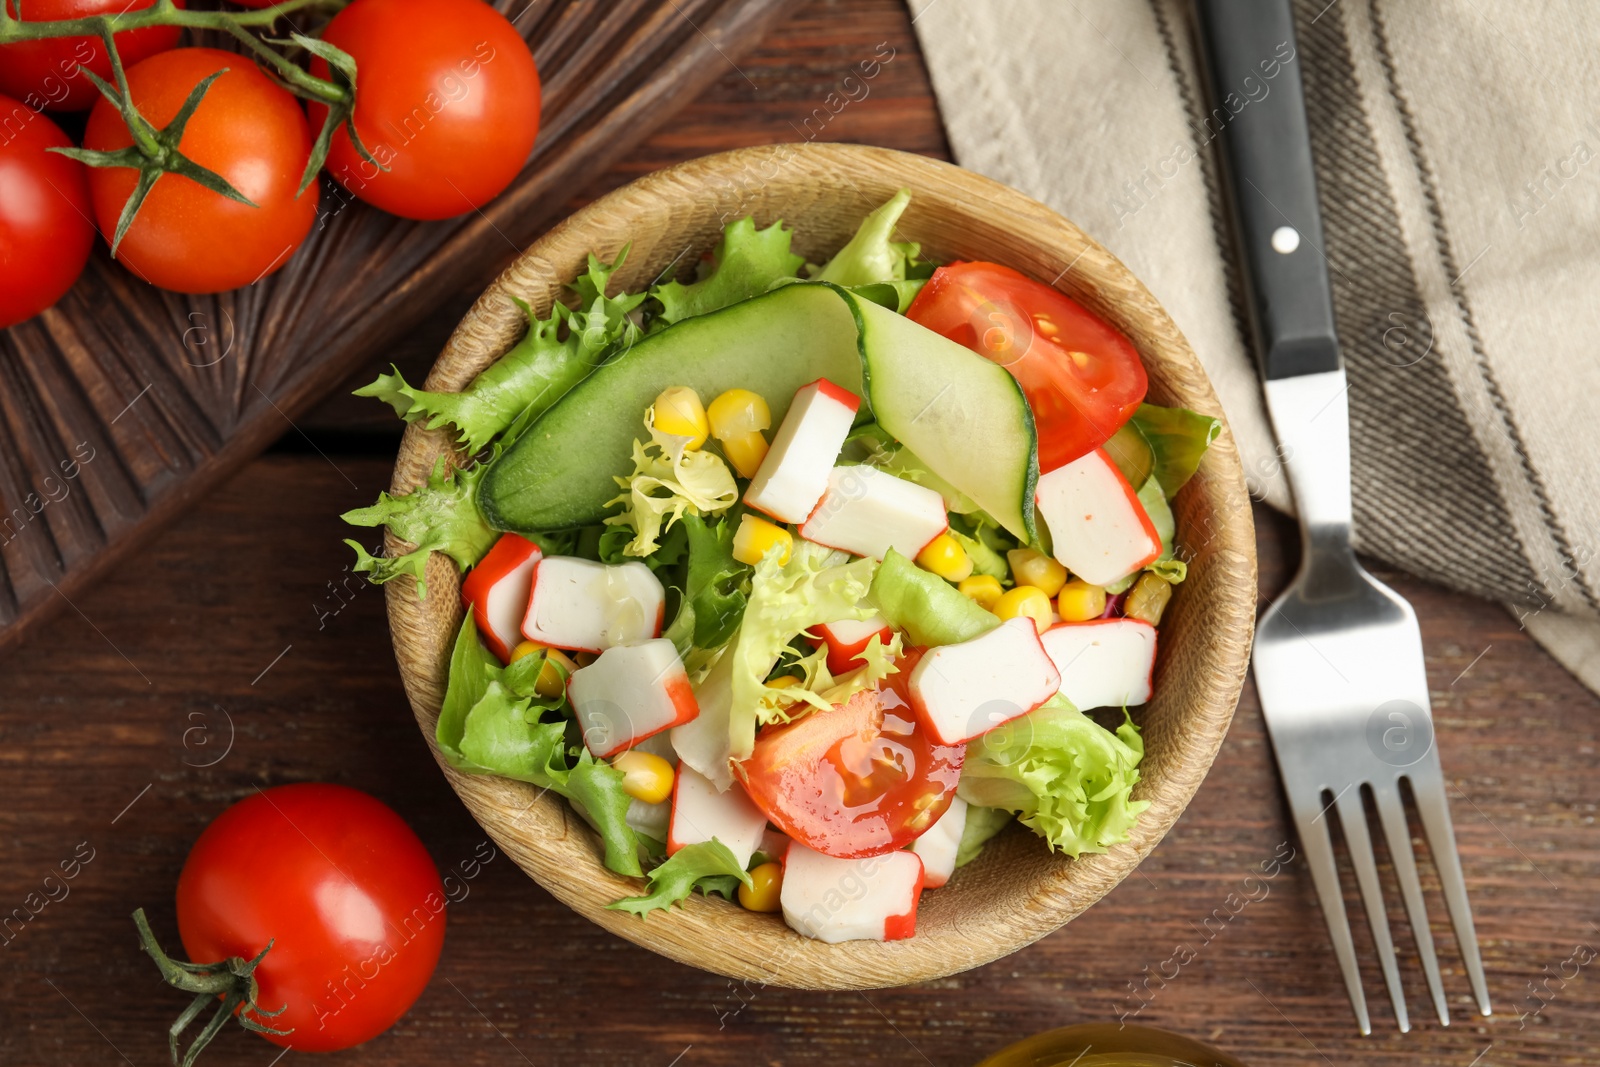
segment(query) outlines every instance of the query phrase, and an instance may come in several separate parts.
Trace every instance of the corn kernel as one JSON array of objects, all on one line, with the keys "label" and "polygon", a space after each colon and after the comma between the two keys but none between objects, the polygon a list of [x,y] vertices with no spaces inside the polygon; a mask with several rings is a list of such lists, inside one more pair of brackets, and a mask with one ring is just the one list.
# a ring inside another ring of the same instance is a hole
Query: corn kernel
[{"label": "corn kernel", "polygon": [[754,477],[766,456],[769,446],[764,436],[758,430],[719,439],[723,454],[739,476],[748,479]]},{"label": "corn kernel", "polygon": [[1146,572],[1140,576],[1131,589],[1124,606],[1124,613],[1127,617],[1139,619],[1153,625],[1158,625],[1172,594],[1172,584],[1154,573]]},{"label": "corn kernel", "polygon": [[801,682],[800,678],[790,675],[781,675],[765,681],[765,685],[770,688],[777,689],[783,689],[793,687]]},{"label": "corn kernel", "polygon": [[738,890],[739,903],[747,910],[766,913],[779,911],[781,907],[781,891],[783,876],[783,866],[776,862],[768,862],[759,865],[750,872],[752,885],[748,886],[741,884]]},{"label": "corn kernel", "polygon": [[991,575],[983,574],[975,574],[960,581],[957,588],[960,592],[987,610],[993,610],[996,604],[1004,593],[1003,587],[998,579]]},{"label": "corn kernel", "polygon": [[1053,610],[1049,597],[1038,587],[1020,585],[1002,594],[992,610],[1002,621],[1018,617],[1027,617],[1033,620],[1038,631],[1042,632],[1052,624]]},{"label": "corn kernel", "polygon": [[748,390],[735,388],[725,391],[713,400],[707,411],[711,435],[720,441],[748,433],[758,433],[771,427],[771,414],[768,404],[760,395]]},{"label": "corn kernel", "polygon": [[1080,622],[1098,618],[1105,612],[1107,597],[1104,588],[1084,582],[1080,579],[1073,579],[1063,586],[1057,596],[1057,611],[1064,621]]},{"label": "corn kernel", "polygon": [[1067,579],[1067,569],[1055,560],[1032,548],[1011,549],[1007,555],[1016,584],[1034,587],[1044,592],[1047,598],[1056,596]]},{"label": "corn kernel", "polygon": [[776,545],[781,546],[779,560],[780,566],[789,560],[793,540],[792,536],[786,528],[749,514],[744,514],[733,539],[732,554],[734,559],[753,566],[761,561],[769,550]]},{"label": "corn kernel", "polygon": [[972,574],[973,565],[964,548],[947,533],[941,533],[917,554],[916,563],[923,568],[951,582],[959,582]]},{"label": "corn kernel", "polygon": [[560,696],[564,689],[566,678],[577,669],[577,664],[562,651],[533,641],[523,641],[513,649],[509,662],[513,663],[541,651],[545,652],[545,660],[535,684],[535,691],[539,696],[550,699]]},{"label": "corn kernel", "polygon": [[688,450],[699,449],[706,441],[709,430],[708,416],[697,393],[689,387],[675,386],[662,391],[657,397],[653,406],[653,427],[663,433],[688,439],[684,447]]},{"label": "corn kernel", "polygon": [[622,789],[626,794],[645,803],[660,803],[671,797],[675,775],[674,769],[668,761],[655,754],[636,749],[631,749],[617,756],[612,762],[612,766],[623,773]]}]

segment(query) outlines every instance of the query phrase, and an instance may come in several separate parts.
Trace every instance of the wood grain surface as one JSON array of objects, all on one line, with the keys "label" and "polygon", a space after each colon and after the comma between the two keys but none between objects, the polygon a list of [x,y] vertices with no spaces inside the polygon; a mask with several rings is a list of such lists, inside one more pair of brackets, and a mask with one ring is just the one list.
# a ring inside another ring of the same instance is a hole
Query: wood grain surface
[{"label": "wood grain surface", "polygon": [[[251,465],[0,661],[0,920],[18,908],[38,914],[6,924],[0,947],[0,1065],[161,1065],[165,1024],[186,1001],[163,986],[135,943],[129,912],[144,904],[161,936],[175,942],[171,889],[189,846],[211,816],[259,787],[311,779],[342,782],[380,795],[413,824],[456,889],[444,955],[433,983],[398,1027],[363,1048],[322,1058],[327,1065],[717,1064],[970,1064],[1023,1034],[1082,1021],[1135,1021],[1187,1032],[1260,1067],[1353,1063],[1429,1067],[1594,1064],[1600,1044],[1600,970],[1575,964],[1600,948],[1596,814],[1600,704],[1541,652],[1502,610],[1384,572],[1420,615],[1440,746],[1497,1016],[1474,1018],[1448,927],[1435,923],[1455,1024],[1446,1031],[1427,1019],[1402,1037],[1375,1003],[1375,1036],[1358,1038],[1305,869],[1297,859],[1263,881],[1260,867],[1294,846],[1252,687],[1248,687],[1213,771],[1173,830],[1134,874],[1069,927],[1008,958],[934,984],[863,994],[742,987],[664,959],[578,919],[501,856],[472,867],[482,836],[418,739],[393,661],[381,595],[349,579],[338,511],[369,501],[388,481],[397,432],[365,432],[362,409],[334,400],[300,424],[325,457],[297,435]],[[751,56],[717,82],[682,118],[594,186],[613,186],[645,169],[720,148],[781,138],[880,40],[900,49],[868,99],[844,109],[822,135],[943,154],[935,111],[898,3],[842,1],[803,5]],[[1290,526],[1258,509],[1262,593],[1281,589],[1295,556]],[[269,1067],[281,1050],[237,1032],[206,1054],[217,1062]],[[1413,1009],[1426,995],[1402,913],[1390,905]],[[58,864],[93,851],[62,899],[48,901],[42,881]],[[456,319],[431,321],[408,348],[430,361]],[[1370,997],[1382,982],[1354,908]],[[1445,914],[1433,881],[1427,882],[1430,912]]]},{"label": "wood grain surface", "polygon": [[780,14],[780,0],[495,0],[531,43],[542,76],[542,112],[538,143],[523,173],[491,203],[447,221],[420,224],[382,214],[324,179],[313,234],[277,272],[233,293],[191,297],[155,290],[112,262],[102,244],[79,282],[52,310],[0,334],[0,648],[15,640],[31,622],[65,608],[72,597],[294,424],[292,420],[362,362],[377,357],[459,287],[480,288],[562,212],[562,198],[634,146],[731,63]]}]

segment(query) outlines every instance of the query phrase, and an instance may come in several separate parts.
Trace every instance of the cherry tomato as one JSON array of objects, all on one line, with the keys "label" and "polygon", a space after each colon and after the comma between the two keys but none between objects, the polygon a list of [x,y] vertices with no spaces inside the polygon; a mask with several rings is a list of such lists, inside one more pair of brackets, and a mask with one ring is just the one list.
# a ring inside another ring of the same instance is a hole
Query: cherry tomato
[{"label": "cherry tomato", "polygon": [[[356,196],[392,214],[414,219],[441,219],[472,211],[500,193],[519,173],[533,146],[539,126],[540,79],[528,46],[509,20],[482,0],[355,0],[329,23],[322,38],[351,54],[359,72],[354,124],[367,150],[389,170],[383,172],[358,154],[343,127],[333,136],[326,171]],[[327,63],[315,58],[311,72],[327,79]],[[326,109],[312,105],[311,120],[320,125]]]},{"label": "cherry tomato", "polygon": [[191,962],[208,963],[234,956],[249,959],[273,942],[256,972],[263,1010],[287,1005],[281,1015],[258,1021],[291,1034],[266,1038],[299,1051],[326,1051],[357,1045],[388,1029],[416,1001],[435,969],[444,939],[446,898],[437,868],[417,836],[390,808],[363,792],[330,784],[298,784],[257,792],[229,808],[206,828],[191,851],[177,884],[179,934]]},{"label": "cherry tomato", "polygon": [[754,802],[783,833],[817,851],[842,859],[878,855],[898,849],[925,831],[947,809],[954,794],[964,755],[964,747],[938,745],[921,729],[905,691],[905,681],[921,652],[912,649],[899,661],[900,673],[891,676],[880,691],[863,691],[830,711],[814,712],[791,723],[767,727],[757,737],[751,758],[744,764],[747,791]]},{"label": "cherry tomato", "polygon": [[1005,366],[1019,382],[1035,414],[1041,472],[1051,471],[1101,446],[1133,414],[1145,396],[1148,376],[1131,342],[1116,329],[1056,289],[1030,279],[1010,268],[988,262],[959,262],[937,269],[906,312],[909,318]]},{"label": "cherry tomato", "polygon": [[[317,190],[314,184],[297,198],[296,191],[311,150],[311,137],[298,102],[259,71],[247,57],[214,49],[185,48],[159,54],[126,71],[134,106],[159,129],[173,118],[194,86],[217,70],[228,69],[210,88],[186,127],[179,149],[194,162],[221,175],[257,206],[235,202],[186,178],[168,174],[157,180],[117,252],[118,259],[136,275],[162,288],[189,293],[210,293],[246,286],[282,267],[304,240],[317,214]],[[132,168],[91,168],[90,184],[98,226],[109,241],[138,175]],[[104,99],[92,110],[84,139],[85,148],[116,151],[132,142],[119,112]]]},{"label": "cherry tomato", "polygon": [[46,149],[71,146],[70,140],[51,120],[8,97],[0,96],[0,170],[0,328],[26,320],[54,304],[75,282],[86,264],[94,239],[88,181],[83,164]]},{"label": "cherry tomato", "polygon": [[[93,35],[20,42],[0,47],[0,91],[18,98],[34,109],[74,111],[87,109],[102,98],[92,82],[77,70],[81,64],[109,83],[113,79],[112,67],[101,40]],[[135,11],[150,7],[156,0],[4,0],[11,15],[29,22],[56,21]],[[178,27],[159,26],[116,33],[114,39],[126,68],[152,55],[175,47],[181,31]],[[185,0],[175,0],[176,7],[186,7]]]}]

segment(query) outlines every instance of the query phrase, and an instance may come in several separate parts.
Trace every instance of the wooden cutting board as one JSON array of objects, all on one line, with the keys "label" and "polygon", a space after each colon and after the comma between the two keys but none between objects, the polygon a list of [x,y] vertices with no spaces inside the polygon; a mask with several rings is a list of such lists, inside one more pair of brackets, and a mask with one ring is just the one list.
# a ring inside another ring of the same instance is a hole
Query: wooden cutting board
[{"label": "wooden cutting board", "polygon": [[55,308],[0,335],[0,650],[11,645],[30,624],[69,605],[77,593],[276,438],[291,430],[295,417],[359,365],[393,345],[440,303],[464,288],[483,286],[566,210],[570,199],[732,66],[782,12],[779,0],[498,0],[533,47],[543,83],[543,115],[537,148],[518,180],[484,210],[442,223],[412,223],[370,209],[325,181],[314,233],[282,270],[244,290],[194,298],[153,289],[114,264],[101,246],[79,283]]}]

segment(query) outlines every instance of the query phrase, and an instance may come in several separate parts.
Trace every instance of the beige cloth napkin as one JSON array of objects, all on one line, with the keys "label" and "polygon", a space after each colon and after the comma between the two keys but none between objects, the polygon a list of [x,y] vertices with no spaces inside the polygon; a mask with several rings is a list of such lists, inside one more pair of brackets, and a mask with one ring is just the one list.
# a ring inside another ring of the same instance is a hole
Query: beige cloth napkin
[{"label": "beige cloth napkin", "polygon": [[[1296,0],[1297,40],[1291,62],[1305,85],[1339,328],[1349,377],[1356,535],[1361,550],[1419,576],[1496,600],[1590,688],[1600,692],[1600,128],[1600,5],[1588,0],[1330,0]],[[1021,189],[1072,219],[1123,259],[1167,307],[1208,368],[1241,446],[1252,491],[1280,509],[1291,505],[1244,342],[1238,274],[1223,253],[1228,237],[1196,60],[1196,37],[1186,0],[910,0],[953,151],[963,165]],[[1265,81],[1240,88],[1245,106],[1273,88]]]}]

